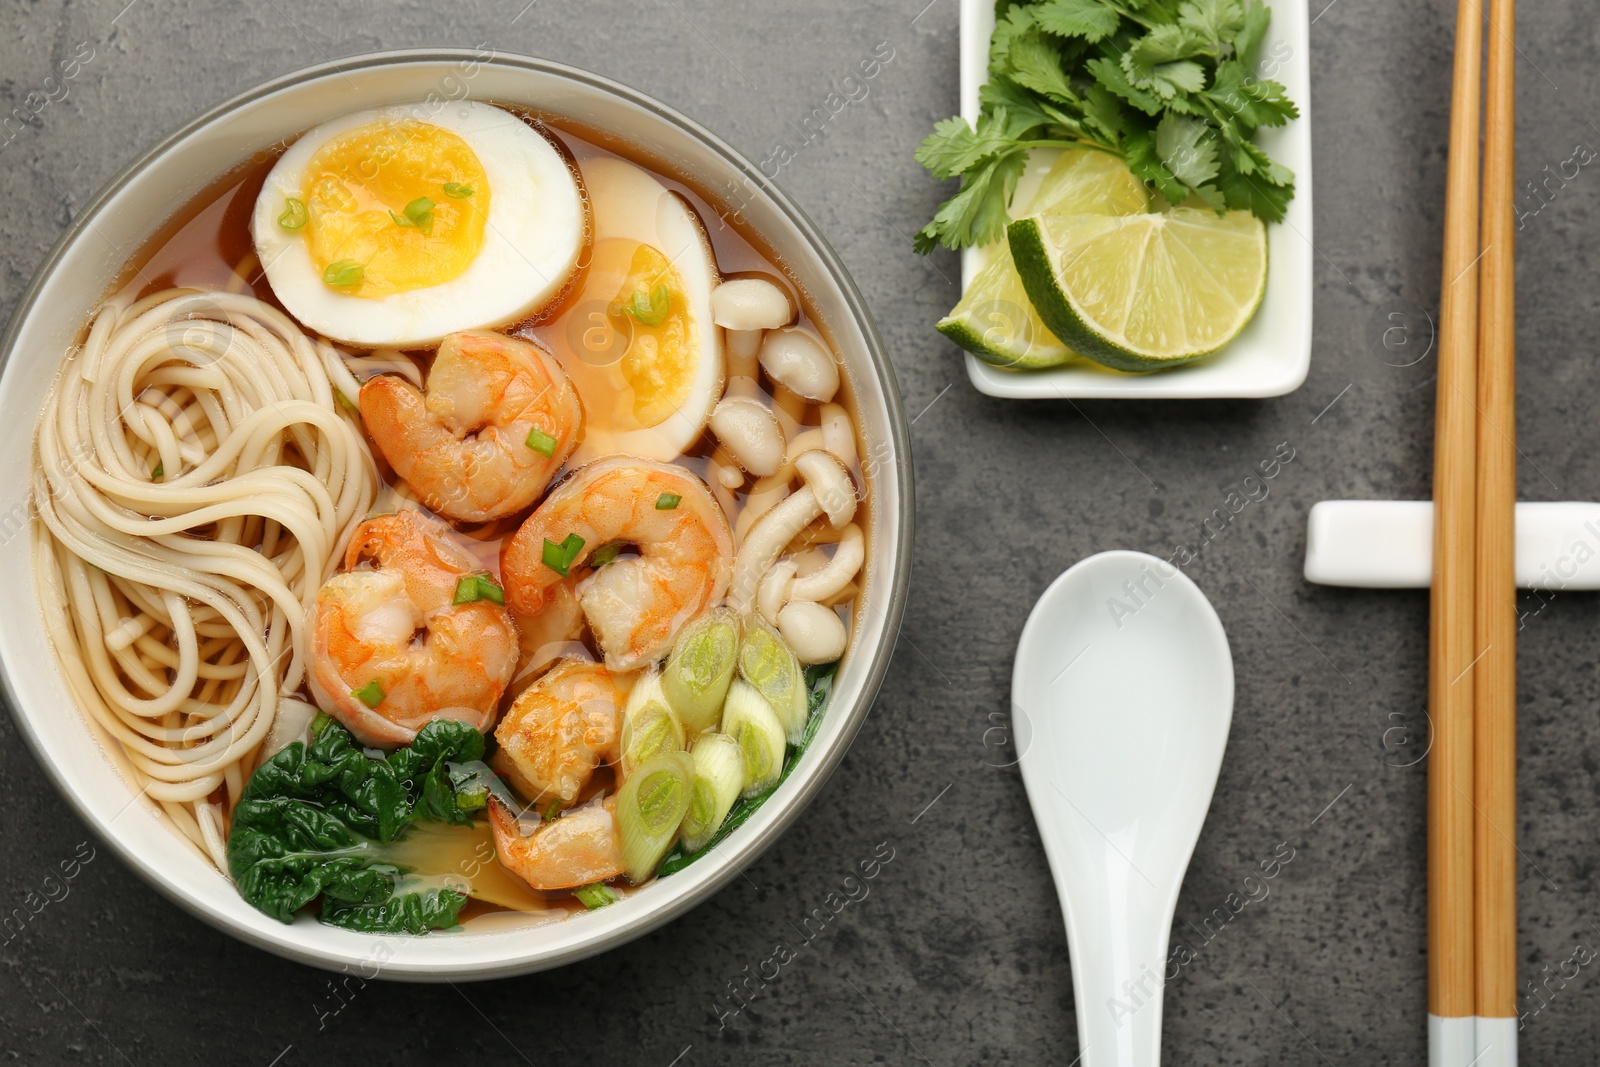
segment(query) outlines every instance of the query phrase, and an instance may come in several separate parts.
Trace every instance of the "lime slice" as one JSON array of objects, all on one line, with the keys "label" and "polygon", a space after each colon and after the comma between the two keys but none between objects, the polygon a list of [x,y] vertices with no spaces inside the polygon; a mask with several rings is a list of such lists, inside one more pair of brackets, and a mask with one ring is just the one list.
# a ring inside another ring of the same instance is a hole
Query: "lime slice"
[{"label": "lime slice", "polygon": [[1030,215],[1046,213],[1127,215],[1150,211],[1151,203],[1146,184],[1135,177],[1121,158],[1100,151],[1088,149],[1070,149],[1065,151],[1041,180],[1029,203],[1014,203],[1015,215]]},{"label": "lime slice", "polygon": [[[1073,358],[1074,353],[1052,333],[1034,309],[1013,264],[1011,252],[1006,242],[999,242],[987,250],[992,258],[974,278],[954,309],[936,327],[959,346],[992,365],[1016,369],[1034,369],[1057,365]],[[1149,210],[1149,197],[1144,183],[1133,176],[1121,159],[1093,150],[1070,149],[1062,152],[1029,196],[1019,186],[1016,213],[1038,212],[1132,214]]]},{"label": "lime slice", "polygon": [[1074,353],[1053,335],[1035,311],[1015,269],[1009,248],[997,248],[994,258],[973,279],[956,308],[935,327],[956,344],[987,363],[1004,368],[1033,369],[1055,366],[1072,358]]},{"label": "lime slice", "polygon": [[1050,330],[1082,354],[1114,369],[1139,372],[1175,366],[1211,355],[1238,335],[1256,312],[1266,287],[1267,245],[1264,223],[1245,210],[1220,215],[1207,209],[1179,208],[1166,212],[1125,216],[1053,213],[1014,222],[1007,231],[1015,262],[1028,296]]}]

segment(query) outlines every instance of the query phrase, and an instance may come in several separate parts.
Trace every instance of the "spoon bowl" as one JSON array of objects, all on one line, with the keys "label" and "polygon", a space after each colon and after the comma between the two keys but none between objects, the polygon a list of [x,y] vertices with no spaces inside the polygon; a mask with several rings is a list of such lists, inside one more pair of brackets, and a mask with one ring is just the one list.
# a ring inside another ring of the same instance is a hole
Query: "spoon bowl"
[{"label": "spoon bowl", "polygon": [[1159,1063],[1163,985],[1168,976],[1168,942],[1177,896],[1215,786],[1231,721],[1234,687],[1230,648],[1215,610],[1193,581],[1163,561],[1137,551],[1109,551],[1082,560],[1057,578],[1041,596],[1023,629],[1013,672],[1013,715],[1022,775],[1062,904],[1070,952],[1083,1067],[1153,1067]]}]

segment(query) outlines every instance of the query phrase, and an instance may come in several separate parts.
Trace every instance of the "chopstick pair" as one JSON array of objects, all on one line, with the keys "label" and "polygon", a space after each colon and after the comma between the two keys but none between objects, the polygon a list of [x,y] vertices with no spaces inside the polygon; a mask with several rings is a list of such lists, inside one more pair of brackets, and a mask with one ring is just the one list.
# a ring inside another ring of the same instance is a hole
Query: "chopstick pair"
[{"label": "chopstick pair", "polygon": [[1428,790],[1429,1067],[1507,1067],[1516,1063],[1515,639],[1514,512],[1515,507],[1514,380],[1514,0],[1491,0],[1480,185],[1480,102],[1484,13],[1474,0],[1458,0],[1446,201],[1434,470],[1434,573],[1431,595],[1429,702],[1434,732]]}]

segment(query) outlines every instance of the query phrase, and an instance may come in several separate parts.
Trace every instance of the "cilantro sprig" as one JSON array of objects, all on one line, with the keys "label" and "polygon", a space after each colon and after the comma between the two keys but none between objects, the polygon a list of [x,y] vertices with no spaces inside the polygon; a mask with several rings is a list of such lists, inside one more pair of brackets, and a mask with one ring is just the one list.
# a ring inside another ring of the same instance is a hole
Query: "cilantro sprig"
[{"label": "cilantro sprig", "polygon": [[989,80],[980,93],[980,113],[976,128],[960,117],[939,121],[915,156],[937,179],[961,177],[961,187],[915,237],[918,252],[983,244],[1000,239],[1009,220],[1007,206],[1031,148],[1083,146],[1123,157],[1132,171],[1174,205],[1194,197],[1218,211],[1242,208],[1269,222],[1280,221],[1294,193],[1294,175],[1252,142],[1261,126],[1280,126],[1300,114],[1281,83],[1255,75],[1258,54],[1271,17],[1261,0],[997,0],[997,22],[990,47]]}]

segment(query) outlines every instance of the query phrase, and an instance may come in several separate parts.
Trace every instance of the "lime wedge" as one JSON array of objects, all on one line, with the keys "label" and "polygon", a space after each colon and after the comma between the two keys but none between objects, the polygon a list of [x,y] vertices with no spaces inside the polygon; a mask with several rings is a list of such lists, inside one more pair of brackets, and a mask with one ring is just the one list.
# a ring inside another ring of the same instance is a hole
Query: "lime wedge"
[{"label": "lime wedge", "polygon": [[1093,149],[1070,149],[1064,151],[1040,182],[1030,201],[1013,205],[1015,215],[1032,215],[1046,213],[1124,215],[1143,213],[1152,207],[1146,184],[1135,177],[1121,158]]},{"label": "lime wedge", "polygon": [[990,263],[975,276],[957,306],[935,325],[938,330],[959,346],[991,365],[1016,369],[1034,369],[1055,366],[1072,358],[1074,353],[1053,335],[1034,309],[1013,264],[1009,247],[999,248]]},{"label": "lime wedge", "polygon": [[1220,216],[1207,209],[1179,208],[1167,212],[1122,216],[1052,213],[1013,222],[1008,231],[1011,250],[1026,292],[1047,328],[1078,352],[1111,368],[1134,372],[1160,369],[1198,360],[1217,351],[1239,334],[1257,311],[1266,286],[1267,242],[1264,224],[1247,211],[1230,211]]},{"label": "lime wedge", "polygon": [[[960,347],[992,365],[1017,369],[1034,369],[1057,365],[1074,357],[1074,353],[1051,332],[1034,308],[1015,269],[1010,248],[1004,241],[987,249],[991,260],[973,279],[955,308],[936,327]],[[1013,203],[1014,214],[1037,212],[1127,214],[1146,212],[1151,204],[1145,184],[1133,176],[1121,159],[1095,150],[1071,149],[1062,152],[1025,203]]]}]

